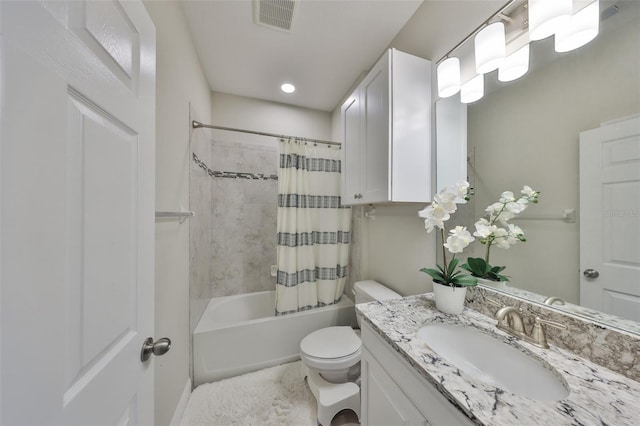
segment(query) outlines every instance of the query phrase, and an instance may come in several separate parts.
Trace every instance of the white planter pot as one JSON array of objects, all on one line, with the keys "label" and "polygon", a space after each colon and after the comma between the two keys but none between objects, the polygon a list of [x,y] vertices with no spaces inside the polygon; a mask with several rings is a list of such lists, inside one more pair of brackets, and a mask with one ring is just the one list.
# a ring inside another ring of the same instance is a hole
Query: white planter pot
[{"label": "white planter pot", "polygon": [[466,292],[468,287],[452,287],[448,285],[444,285],[434,282],[433,283],[433,289],[435,298],[436,306],[442,312],[450,314],[459,314],[463,312]]},{"label": "white planter pot", "polygon": [[507,287],[507,281],[494,281],[487,279],[481,278],[477,278],[479,284],[490,287],[500,289],[506,289]]}]

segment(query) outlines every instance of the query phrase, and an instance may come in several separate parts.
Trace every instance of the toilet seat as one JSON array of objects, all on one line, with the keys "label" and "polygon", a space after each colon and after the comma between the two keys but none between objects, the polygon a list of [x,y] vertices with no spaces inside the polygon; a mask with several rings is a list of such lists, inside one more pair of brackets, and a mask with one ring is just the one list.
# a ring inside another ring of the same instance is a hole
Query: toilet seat
[{"label": "toilet seat", "polygon": [[348,326],[335,326],[321,329],[314,332],[306,336],[300,343],[301,357],[304,363],[310,367],[318,369],[339,369],[351,367],[360,361],[361,343],[360,339],[352,328]]}]

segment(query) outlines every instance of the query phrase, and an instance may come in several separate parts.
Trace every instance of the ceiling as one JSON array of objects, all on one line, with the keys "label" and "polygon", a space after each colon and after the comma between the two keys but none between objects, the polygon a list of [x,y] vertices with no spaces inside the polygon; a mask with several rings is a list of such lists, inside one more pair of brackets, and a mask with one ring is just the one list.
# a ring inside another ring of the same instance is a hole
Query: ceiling
[{"label": "ceiling", "polygon": [[[387,48],[391,47],[429,59],[438,59],[504,4],[504,0],[299,0],[290,33],[254,24],[251,0],[181,0],[198,54],[211,90],[327,111],[332,111],[364,73],[370,69]],[[298,89],[292,94],[286,95],[278,89],[284,81],[294,83]]]}]

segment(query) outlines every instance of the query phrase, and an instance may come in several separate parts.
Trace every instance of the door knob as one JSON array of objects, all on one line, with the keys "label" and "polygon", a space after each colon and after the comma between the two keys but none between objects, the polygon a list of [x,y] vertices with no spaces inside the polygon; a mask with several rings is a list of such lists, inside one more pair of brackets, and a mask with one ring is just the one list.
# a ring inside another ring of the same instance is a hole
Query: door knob
[{"label": "door knob", "polygon": [[148,337],[145,341],[142,346],[141,353],[140,357],[142,362],[146,362],[150,358],[152,354],[158,356],[163,355],[169,351],[171,347],[171,340],[168,338],[161,338],[154,342],[152,337]]},{"label": "door knob", "polygon": [[587,269],[585,270],[584,270],[583,274],[585,277],[594,279],[599,277],[599,273],[597,270],[591,269]]}]

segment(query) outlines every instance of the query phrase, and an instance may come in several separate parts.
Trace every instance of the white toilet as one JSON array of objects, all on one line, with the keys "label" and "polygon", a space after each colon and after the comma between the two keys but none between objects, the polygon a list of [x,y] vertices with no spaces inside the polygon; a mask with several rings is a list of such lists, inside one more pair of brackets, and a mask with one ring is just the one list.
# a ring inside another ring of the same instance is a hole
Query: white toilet
[{"label": "white toilet", "polygon": [[[336,326],[324,328],[316,331],[303,338],[300,344],[300,354],[302,362],[302,375],[307,378],[308,384],[318,403],[318,424],[325,426],[329,426],[332,419],[340,410],[352,409],[360,419],[360,390],[359,386],[361,341],[358,332],[348,326]],[[381,284],[375,281],[368,280],[354,283],[355,304],[388,299],[401,298],[402,296]],[[359,325],[360,319],[358,315],[357,320]]]}]

